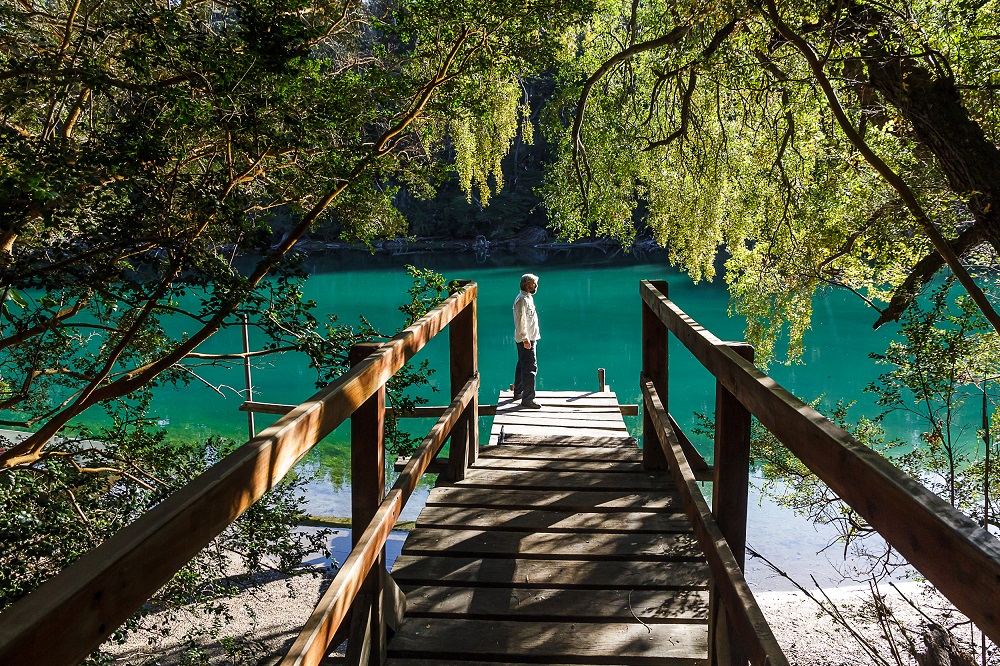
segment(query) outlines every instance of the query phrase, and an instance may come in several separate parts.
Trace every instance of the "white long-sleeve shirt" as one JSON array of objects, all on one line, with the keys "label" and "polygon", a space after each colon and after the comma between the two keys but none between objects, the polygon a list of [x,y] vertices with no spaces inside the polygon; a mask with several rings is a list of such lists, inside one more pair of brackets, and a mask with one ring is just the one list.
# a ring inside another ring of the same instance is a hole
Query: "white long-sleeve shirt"
[{"label": "white long-sleeve shirt", "polygon": [[513,305],[513,311],[515,331],[515,342],[520,343],[525,340],[534,341],[539,340],[540,336],[537,313],[531,293],[522,290],[516,298]]}]

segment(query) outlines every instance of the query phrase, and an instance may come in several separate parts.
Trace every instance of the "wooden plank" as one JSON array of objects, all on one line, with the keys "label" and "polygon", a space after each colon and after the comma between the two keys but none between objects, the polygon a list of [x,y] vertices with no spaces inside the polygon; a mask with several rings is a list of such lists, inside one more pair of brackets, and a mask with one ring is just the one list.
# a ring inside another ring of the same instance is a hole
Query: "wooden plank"
[{"label": "wooden plank", "polygon": [[[740,570],[744,570],[746,545],[752,415],[720,382],[716,381],[716,394],[712,513],[719,530],[724,537]],[[711,589],[710,653],[716,662],[746,663],[747,655],[730,613],[720,598],[721,585],[717,580]],[[750,362],[754,360],[754,348],[744,343],[727,343],[731,349]],[[674,436],[672,441],[663,441],[665,445],[680,441]]]},{"label": "wooden plank", "polygon": [[[640,305],[641,309],[641,361],[642,375],[648,377],[662,397],[664,408],[667,409],[668,387],[668,340],[669,336],[667,328],[650,305],[643,301]],[[643,414],[643,457],[646,467],[650,469],[667,469],[668,464],[656,439],[657,433],[649,414]],[[640,282],[640,292],[646,286],[657,291],[665,296],[668,288],[668,283],[662,280]]]},{"label": "wooden plank", "polygon": [[518,406],[502,410],[494,414],[494,419],[505,419],[512,415],[536,415],[540,417],[569,415],[567,416],[572,417],[591,414],[612,419],[619,419],[626,415],[622,413],[621,406],[581,407],[555,406],[543,407],[539,409],[529,409]]},{"label": "wooden plank", "polygon": [[601,490],[655,490],[671,487],[671,478],[663,472],[617,473],[533,471],[473,469],[465,480],[454,485],[459,487],[470,486],[491,486],[499,488]]},{"label": "wooden plank", "polygon": [[561,414],[557,416],[550,415],[546,416],[539,414],[537,417],[523,413],[515,416],[506,416],[501,420],[494,421],[493,430],[501,425],[508,429],[512,426],[525,426],[543,428],[581,428],[614,431],[619,431],[622,435],[627,435],[627,428],[624,422],[619,417],[615,420],[596,420],[585,417],[577,418],[564,418]]},{"label": "wooden plank", "polygon": [[412,618],[405,621],[393,639],[389,655],[431,658],[448,658],[463,657],[541,661],[554,659],[575,662],[613,658],[616,664],[656,664],[661,666],[706,664],[707,628],[699,624],[658,624],[644,625],[640,623],[562,623],[502,622],[429,618]]},{"label": "wooden plank", "polygon": [[612,447],[620,447],[629,449],[638,450],[636,438],[630,437],[601,435],[597,436],[563,435],[547,434],[547,435],[507,433],[504,439],[504,445],[561,446]]},{"label": "wooden plank", "polygon": [[[610,399],[617,400],[616,392],[580,391],[556,390],[552,391],[545,390],[536,392],[536,396],[547,399],[563,399],[572,400],[591,399],[606,400]],[[509,390],[500,391],[498,402],[508,401],[513,400],[513,391]]]},{"label": "wooden plank", "polygon": [[641,473],[645,471],[641,462],[595,461],[565,460],[567,459],[543,460],[531,458],[502,458],[488,458],[479,460],[476,465],[476,469],[491,469],[557,471],[589,471],[607,473],[619,473],[623,472],[636,473]]},{"label": "wooden plank", "polygon": [[535,510],[517,510],[476,507],[463,508],[453,507],[427,506],[420,513],[416,522],[417,527],[460,528],[472,528],[515,531],[572,532],[596,533],[601,532],[647,532],[651,533],[690,532],[692,528],[688,519],[684,515],[659,512],[590,512]]},{"label": "wooden plank", "polygon": [[615,410],[600,411],[592,410],[570,410],[548,411],[544,409],[537,410],[519,409],[496,416],[494,422],[513,423],[530,418],[541,425],[558,425],[559,421],[585,422],[593,422],[603,424],[626,426],[620,413]]},{"label": "wooden plank", "polygon": [[493,619],[516,618],[522,621],[547,621],[570,620],[577,622],[632,621],[638,618],[648,624],[675,622],[706,622],[708,614],[708,591],[604,589],[600,590],[461,587],[430,585],[426,586],[403,586],[407,601],[407,617],[444,617],[488,620]]},{"label": "wooden plank", "polygon": [[382,346],[381,350],[318,393],[208,470],[82,557],[31,593],[0,613],[0,664],[63,664],[80,662],[119,627],[196,554],[273,486],[320,440],[336,428],[477,296],[477,286],[471,283]]},{"label": "wooden plank", "polygon": [[509,441],[506,437],[521,435],[533,437],[564,437],[571,438],[594,437],[625,436],[626,431],[594,428],[548,427],[524,425],[504,425],[494,422],[491,432],[491,443],[493,436],[499,437],[502,431],[505,435],[504,442]]},{"label": "wooden plank", "polygon": [[840,497],[851,506],[942,593],[996,643],[1000,643],[1000,607],[994,601],[1000,597],[1000,541],[973,521],[802,401],[798,399],[749,362],[725,346],[646,282],[641,288],[642,298],[690,351],[764,425]]},{"label": "wooden plank", "polygon": [[[352,525],[367,525],[375,517],[383,498],[385,487],[385,461],[384,430],[386,389],[384,385],[351,415]],[[381,663],[386,642],[381,571],[385,570],[385,553],[383,548],[362,584],[352,608],[352,621],[348,641],[348,657],[352,662],[369,666],[377,666]],[[357,366],[379,349],[381,343],[360,343],[351,347],[349,354],[350,365]],[[362,530],[352,530],[352,549],[356,548],[362,535]]]},{"label": "wooden plank", "polygon": [[435,584],[490,587],[551,588],[662,590],[696,589],[707,590],[709,575],[708,565],[703,561],[602,561],[453,557],[413,555],[404,553],[396,559],[392,571],[393,578],[401,585],[431,585]]},{"label": "wooden plank", "polygon": [[409,534],[402,547],[402,553],[431,555],[444,554],[457,557],[510,555],[521,558],[605,560],[651,561],[658,560],[696,560],[704,557],[693,534],[594,533],[590,534],[544,533],[424,528],[417,528]]},{"label": "wooden plank", "polygon": [[491,489],[487,492],[475,487],[435,487],[428,496],[427,505],[457,506],[503,507],[511,509],[536,509],[543,508],[586,511],[631,511],[635,510],[650,511],[660,510],[671,511],[680,511],[684,509],[672,487],[664,485],[670,491],[650,492],[616,491],[525,490]]},{"label": "wooden plank", "polygon": [[[404,657],[392,658],[385,662],[387,666],[539,666],[535,664],[529,664],[519,661],[487,661],[462,659],[458,660],[450,659],[408,659]],[[608,661],[586,661],[591,666],[621,666],[612,656]],[[566,664],[550,662],[546,662],[547,666],[575,666],[572,664]],[[340,666],[341,662],[330,662],[329,666]],[[322,666],[327,666],[325,661]]]},{"label": "wooden plank", "polygon": [[[577,409],[583,411],[592,409],[614,413],[614,410],[619,409],[619,404],[616,400],[607,398],[586,398],[580,399],[548,398],[536,396],[535,402],[542,406],[541,409],[529,410],[534,412],[555,411],[565,409]],[[527,411],[519,402],[499,403],[494,416],[498,417],[504,414]]]},{"label": "wooden plank", "polygon": [[480,462],[484,459],[501,459],[506,458],[547,460],[606,461],[641,462],[641,451],[636,447],[573,447],[527,446],[504,444],[506,445],[480,446]]}]

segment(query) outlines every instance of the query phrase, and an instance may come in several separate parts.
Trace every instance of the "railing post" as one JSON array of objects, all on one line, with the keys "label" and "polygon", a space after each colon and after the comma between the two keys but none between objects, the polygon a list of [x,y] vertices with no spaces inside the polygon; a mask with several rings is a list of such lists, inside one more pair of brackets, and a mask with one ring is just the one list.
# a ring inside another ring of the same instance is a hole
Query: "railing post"
[{"label": "railing post", "polygon": [[[642,300],[642,374],[651,380],[662,404],[667,409],[668,399],[668,329],[651,308]],[[668,469],[668,465],[658,438],[652,418],[646,409],[643,409],[643,463],[646,469]],[[667,295],[667,281],[656,280],[649,282],[665,296]]]},{"label": "railing post", "polygon": [[[354,411],[351,417],[351,450],[352,548],[356,545],[365,528],[375,515],[384,495],[385,479],[384,423],[386,389],[383,384],[374,395]],[[352,618],[347,650],[347,663],[368,666],[379,666],[385,662],[386,644],[382,584],[386,560],[384,549],[363,583],[353,607]],[[354,366],[379,349],[381,343],[362,343],[352,346],[349,355],[349,363]]]},{"label": "railing post", "polygon": [[[473,294],[472,301],[449,323],[451,399],[455,398],[463,387],[478,371],[477,312],[477,294]],[[478,456],[478,390],[452,430],[449,452],[449,481],[459,481],[464,479],[469,465],[475,463]],[[465,286],[465,288],[477,289],[476,286]]]},{"label": "railing post", "polygon": [[[749,481],[751,414],[721,383],[717,381],[716,394],[713,493],[712,503],[715,519],[741,570],[745,568],[746,529]],[[747,662],[746,654],[728,619],[724,608],[713,584],[710,589],[710,614],[709,627],[710,665],[715,666],[744,666]],[[725,344],[746,360],[754,362],[754,348],[742,341]]]}]

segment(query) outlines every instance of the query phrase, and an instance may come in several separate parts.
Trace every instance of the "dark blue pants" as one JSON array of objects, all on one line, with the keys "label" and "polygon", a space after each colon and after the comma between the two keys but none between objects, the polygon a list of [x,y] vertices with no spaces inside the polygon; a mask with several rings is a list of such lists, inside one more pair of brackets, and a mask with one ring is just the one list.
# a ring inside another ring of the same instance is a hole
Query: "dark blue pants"
[{"label": "dark blue pants", "polygon": [[537,341],[531,341],[531,347],[526,349],[522,343],[517,343],[517,362],[515,370],[514,389],[514,394],[522,394],[522,401],[530,402],[534,400],[536,393],[537,355]]}]

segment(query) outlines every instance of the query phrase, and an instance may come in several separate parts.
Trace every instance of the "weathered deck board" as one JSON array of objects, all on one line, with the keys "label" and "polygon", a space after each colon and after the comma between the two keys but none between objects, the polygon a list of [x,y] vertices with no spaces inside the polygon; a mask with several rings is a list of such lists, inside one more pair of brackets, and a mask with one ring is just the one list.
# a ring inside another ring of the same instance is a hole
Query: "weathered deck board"
[{"label": "weathered deck board", "polygon": [[587,471],[605,473],[623,472],[640,473],[645,472],[641,462],[613,461],[587,461],[559,459],[516,459],[497,457],[484,457],[479,460],[477,467],[481,469],[487,469],[555,471]]},{"label": "weathered deck board", "polygon": [[474,486],[493,486],[499,488],[507,488],[551,490],[642,490],[655,491],[672,485],[669,479],[662,474],[640,473],[619,473],[552,471],[496,469],[482,469],[455,485],[459,487]]},{"label": "weathered deck board", "polygon": [[[480,448],[480,459],[514,458],[521,460],[567,460],[567,453],[558,447],[535,445],[526,446],[506,444],[502,446],[484,446]],[[642,462],[642,453],[634,445],[630,448],[616,447],[591,447],[577,446],[573,448],[571,460],[585,462],[589,461]]]},{"label": "weathered deck board", "polygon": [[653,533],[676,532],[688,532],[692,529],[686,515],[660,512],[620,512],[616,513],[539,510],[510,510],[498,511],[493,507],[453,507],[427,506],[420,514],[416,523],[417,527],[469,528],[514,531],[579,532],[648,532]]},{"label": "weathered deck board", "polygon": [[606,511],[657,510],[684,511],[680,498],[671,488],[658,491],[583,491],[561,490],[517,490],[492,488],[485,492],[482,487],[457,487],[435,488],[428,497],[427,505],[464,506],[489,506],[508,509],[523,509],[546,508],[582,511]]},{"label": "weathered deck board", "polygon": [[544,621],[555,618],[580,622],[627,621],[639,619],[647,623],[706,622],[708,614],[708,591],[639,590],[603,589],[596,590],[568,589],[550,589],[445,587],[437,585],[423,586],[402,586],[407,598],[407,615],[414,617],[446,617],[472,619],[515,618],[524,621],[529,620]]},{"label": "weathered deck board", "polygon": [[707,654],[707,625],[687,623],[655,624],[644,625],[638,622],[579,623],[567,622],[524,622],[423,618],[406,618],[389,644],[389,655],[432,658],[519,659],[544,663],[544,660],[561,659],[573,662],[614,657],[617,664],[656,664],[660,666],[704,664],[708,660],[701,654]]},{"label": "weathered deck board", "polygon": [[707,664],[708,569],[668,472],[643,470],[641,453],[627,431],[614,393],[540,393],[541,410],[521,410],[506,391],[499,401],[490,446],[481,447],[480,458],[460,483],[433,489],[393,568],[393,577],[407,595],[407,617],[389,644],[389,663],[397,666],[504,664]]},{"label": "weathered deck board", "polygon": [[617,397],[613,392],[576,393],[572,392],[539,392],[534,399],[542,409],[523,409],[519,402],[513,400],[512,392],[506,391],[500,394],[490,436],[490,444],[506,443],[510,437],[522,436],[537,437],[628,437],[627,427],[621,415]]},{"label": "weathered deck board", "polygon": [[703,555],[691,531],[685,534],[648,534],[627,532],[609,533],[583,533],[509,532],[505,531],[423,528],[411,532],[404,544],[401,552],[411,554],[445,554],[457,556],[516,556],[530,558],[561,559],[675,560],[697,559]]},{"label": "weathered deck board", "polygon": [[548,560],[401,555],[395,562],[392,575],[398,584],[423,585],[436,584],[466,586],[577,589],[706,589],[710,570],[705,562],[679,562]]},{"label": "weathered deck board", "polygon": [[[398,659],[390,658],[386,661],[387,666],[537,666],[537,664],[530,664],[523,662],[516,662],[506,661],[500,662],[492,661],[486,662],[482,661],[427,659]],[[594,664],[593,662],[587,662],[592,666],[612,666],[611,663]],[[549,662],[547,666],[575,666],[570,664],[554,664]],[[336,666],[341,666],[339,661]]]},{"label": "weathered deck board", "polygon": [[605,447],[612,447],[629,451],[635,450],[637,445],[636,439],[630,436],[626,437],[619,434],[596,436],[591,436],[576,434],[556,434],[540,435],[505,433],[504,445],[531,445],[543,448],[566,446]]}]

